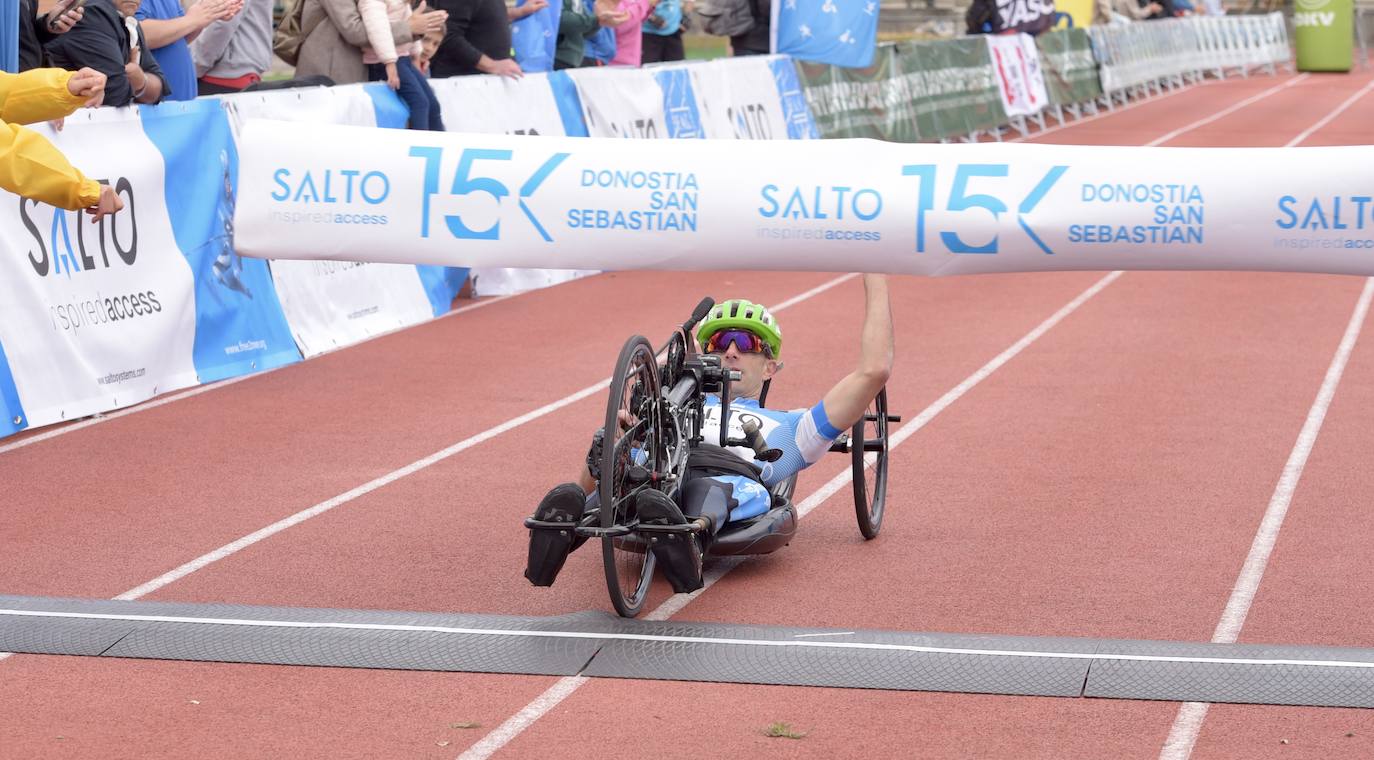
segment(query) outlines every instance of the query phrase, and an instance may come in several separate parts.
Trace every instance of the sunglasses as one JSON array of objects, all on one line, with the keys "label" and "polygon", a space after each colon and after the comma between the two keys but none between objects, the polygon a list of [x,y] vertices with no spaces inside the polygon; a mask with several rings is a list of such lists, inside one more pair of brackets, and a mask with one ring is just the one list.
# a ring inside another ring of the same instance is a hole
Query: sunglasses
[{"label": "sunglasses", "polygon": [[767,343],[760,337],[748,331],[735,329],[725,329],[712,334],[707,340],[704,346],[705,353],[724,353],[733,342],[740,353],[763,353],[771,357],[771,350]]}]

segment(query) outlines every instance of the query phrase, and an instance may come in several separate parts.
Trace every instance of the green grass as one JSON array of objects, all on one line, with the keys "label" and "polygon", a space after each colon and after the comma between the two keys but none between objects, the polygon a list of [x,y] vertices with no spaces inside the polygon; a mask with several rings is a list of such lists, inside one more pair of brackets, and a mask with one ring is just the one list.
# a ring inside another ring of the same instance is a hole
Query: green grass
[{"label": "green grass", "polygon": [[707,60],[729,56],[729,38],[702,34],[683,34],[683,40],[685,56],[688,60]]}]

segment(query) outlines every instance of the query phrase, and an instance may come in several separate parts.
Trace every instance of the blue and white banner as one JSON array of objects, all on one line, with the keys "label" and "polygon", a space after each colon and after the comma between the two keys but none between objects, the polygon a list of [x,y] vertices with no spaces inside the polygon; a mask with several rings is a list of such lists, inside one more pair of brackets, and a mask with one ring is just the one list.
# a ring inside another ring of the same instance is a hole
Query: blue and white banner
[{"label": "blue and white banner", "polygon": [[[358,141],[358,130],[338,126],[307,131],[279,122],[251,122],[244,127],[243,191],[239,203],[242,249],[258,256],[357,257],[376,254],[379,260],[479,266],[551,266],[620,269],[868,271],[936,275],[1024,271],[1118,269],[1232,269],[1374,274],[1374,204],[1367,193],[1374,147],[1215,150],[1007,144],[907,145],[868,140],[675,142],[464,135],[423,136],[392,130],[374,137],[369,155],[348,161],[348,168],[372,178],[369,190],[352,202],[301,201],[298,188],[336,179],[344,147]],[[348,223],[357,213],[386,217],[385,225]]]},{"label": "blue and white banner", "polygon": [[[511,24],[511,37],[514,56],[521,69],[527,73],[548,72],[553,70],[558,32],[562,7],[561,0],[552,0],[547,6]],[[517,0],[516,7],[521,7],[526,4],[526,0]]]},{"label": "blue and white banner", "polygon": [[224,109],[213,100],[167,102],[157,108],[140,109],[143,130],[162,156],[167,177],[179,178],[163,185],[165,206],[176,242],[190,266],[194,282],[196,310],[194,356],[199,381],[204,383],[291,363],[300,360],[264,261],[239,257],[232,243],[238,157]]},{"label": "blue and white banner", "polygon": [[[315,265],[292,261],[273,261],[270,274],[294,339],[306,358],[403,327],[419,323],[446,312],[467,274],[465,269],[446,271],[414,266],[348,262]],[[261,115],[314,124],[342,123],[370,127],[403,127],[408,117],[403,103],[383,82],[333,87],[243,93],[223,97],[238,122]],[[336,181],[302,189],[302,198],[316,196],[323,201],[346,198],[364,191],[364,178],[343,174]],[[485,77],[464,77],[434,81],[440,83]],[[366,140],[353,148],[354,153],[366,151]]]},{"label": "blue and white banner", "polygon": [[608,68],[572,70],[568,72],[577,88],[588,133],[592,137],[657,138],[701,138],[706,136],[689,73],[681,66],[649,69],[630,69]]},{"label": "blue and white banner", "polygon": [[771,7],[772,50],[805,61],[820,62],[842,67],[859,68],[870,66],[875,53],[880,0],[776,0]]},{"label": "blue and white banner", "polygon": [[494,76],[469,76],[444,78],[431,80],[431,85],[442,108],[446,130],[453,132],[521,134],[559,136],[585,136],[586,132],[575,87],[565,72],[531,74],[519,79]]},{"label": "blue and white banner", "polygon": [[0,193],[0,246],[15,254],[0,260],[0,336],[24,424],[8,427],[38,426],[137,403],[158,394],[212,380],[298,360],[262,262],[240,260],[224,242],[234,209],[226,203],[226,163],[231,180],[234,161],[224,114],[215,102],[169,104],[155,108],[86,110],[69,117],[61,134],[44,125],[34,126],[89,175],[112,185],[127,207],[97,224],[84,214],[59,209]]},{"label": "blue and white banner", "polygon": [[784,56],[745,56],[679,66],[690,74],[706,136],[713,139],[813,139],[819,136],[791,59]]},{"label": "blue and white banner", "polygon": [[[465,76],[432,80],[431,84],[444,111],[446,129],[455,132],[493,134],[586,136],[587,132],[576,87],[565,71],[531,74],[519,79],[491,76]],[[505,295],[548,286],[591,274],[598,270],[568,269],[515,269],[500,267],[472,269],[473,294],[482,296]]]}]

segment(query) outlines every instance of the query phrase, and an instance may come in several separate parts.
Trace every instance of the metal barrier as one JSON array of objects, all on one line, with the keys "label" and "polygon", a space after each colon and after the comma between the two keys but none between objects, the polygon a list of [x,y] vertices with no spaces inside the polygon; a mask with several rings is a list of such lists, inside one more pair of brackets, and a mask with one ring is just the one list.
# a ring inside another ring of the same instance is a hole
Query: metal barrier
[{"label": "metal barrier", "polygon": [[1292,55],[1283,14],[1276,12],[1267,15],[1212,17],[1198,16],[1188,18],[1096,26],[1089,29],[1095,56],[1099,62],[1102,87],[1108,99],[1124,99],[1128,94],[1145,92],[1165,86],[1172,87],[1209,73],[1222,78],[1231,72],[1248,75],[1251,70],[1262,68],[1273,73],[1277,64],[1288,63]]}]

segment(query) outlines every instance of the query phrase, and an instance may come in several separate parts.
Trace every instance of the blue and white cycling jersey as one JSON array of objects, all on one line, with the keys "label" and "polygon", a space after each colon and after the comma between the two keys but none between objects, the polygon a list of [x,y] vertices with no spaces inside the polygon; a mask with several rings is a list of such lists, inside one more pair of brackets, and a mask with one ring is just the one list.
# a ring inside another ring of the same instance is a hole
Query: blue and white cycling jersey
[{"label": "blue and white cycling jersey", "polygon": [[[783,411],[761,408],[756,399],[738,398],[730,402],[729,438],[743,439],[743,423],[750,418],[756,421],[769,447],[782,450],[782,456],[774,462],[757,461],[752,449],[745,447],[728,447],[730,451],[761,468],[764,484],[770,488],[818,461],[841,432],[830,423],[822,400],[809,409]],[[711,476],[715,480],[733,486],[733,495],[740,503],[729,512],[731,521],[746,519],[765,513],[771,506],[771,494],[757,482],[742,476]],[[705,443],[718,442],[721,420],[721,402],[718,396],[708,395],[704,404],[704,420],[702,431]]]}]

